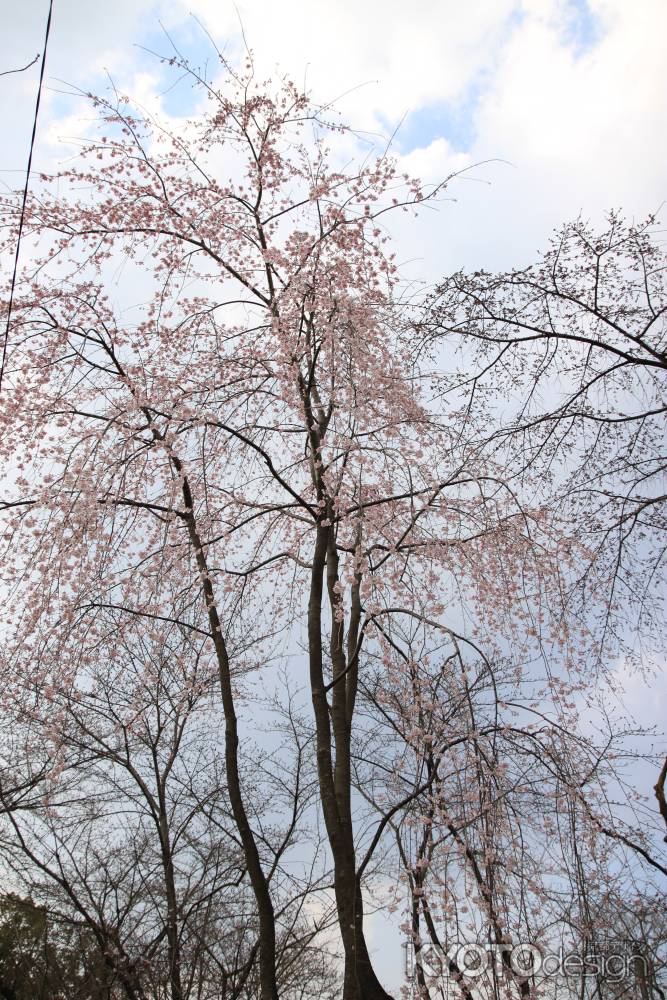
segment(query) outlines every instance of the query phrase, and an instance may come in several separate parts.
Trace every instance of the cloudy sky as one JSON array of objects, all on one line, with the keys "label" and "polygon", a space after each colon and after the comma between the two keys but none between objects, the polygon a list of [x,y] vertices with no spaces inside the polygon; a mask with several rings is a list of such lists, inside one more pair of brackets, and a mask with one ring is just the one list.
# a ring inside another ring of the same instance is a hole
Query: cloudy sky
[{"label": "cloudy sky", "polygon": [[[460,267],[495,267],[529,262],[553,227],[582,213],[595,221],[612,206],[636,218],[659,209],[667,194],[667,89],[661,79],[667,23],[665,0],[449,0],[280,0],[156,0],[118,0],[113,4],[76,0],[55,0],[36,160],[39,168],[65,159],[69,151],[62,141],[79,133],[89,113],[71,90],[103,90],[110,81],[152,110],[176,117],[195,109],[198,98],[187,85],[176,85],[150,51],[171,55],[170,39],[196,64],[214,58],[203,25],[230,57],[241,51],[241,24],[261,75],[286,74],[307,84],[316,100],[327,102],[339,96],[342,115],[359,128],[390,135],[401,121],[393,147],[412,172],[435,182],[455,169],[479,163],[449,189],[452,200],[401,235],[400,254],[411,276],[431,280]],[[25,73],[1,77],[5,142],[0,157],[0,182],[17,184],[25,164],[38,66]],[[41,50],[48,0],[0,1],[3,6],[0,70],[22,66]]]},{"label": "cloudy sky", "polygon": [[[530,263],[555,226],[581,213],[597,223],[608,208],[621,208],[632,219],[660,210],[667,195],[667,89],[662,78],[667,21],[666,0],[347,0],[237,0],[114,0],[55,0],[35,161],[37,170],[52,168],[72,155],[70,140],[83,132],[93,116],[76,91],[104,91],[110,81],[154,112],[174,118],[196,111],[199,98],[186,84],[176,84],[152,53],[172,55],[172,41],[193,63],[215,62],[205,28],[232,59],[242,51],[241,24],[260,76],[286,74],[308,86],[316,102],[337,99],[344,118],[379,141],[398,127],[393,149],[409,171],[435,183],[454,170],[472,167],[449,191],[451,198],[414,225],[396,231],[407,276],[429,282],[460,267],[501,268]],[[0,184],[8,188],[23,184],[38,75],[37,64],[27,72],[0,77],[4,141],[0,150]],[[1,0],[3,32],[0,38],[0,72],[23,66],[42,50],[48,0]],[[629,685],[627,708],[648,723],[658,723],[667,698],[656,693],[647,719],[645,689]],[[394,945],[385,949],[387,979],[400,980],[400,939],[378,917],[376,939],[392,932]]]}]

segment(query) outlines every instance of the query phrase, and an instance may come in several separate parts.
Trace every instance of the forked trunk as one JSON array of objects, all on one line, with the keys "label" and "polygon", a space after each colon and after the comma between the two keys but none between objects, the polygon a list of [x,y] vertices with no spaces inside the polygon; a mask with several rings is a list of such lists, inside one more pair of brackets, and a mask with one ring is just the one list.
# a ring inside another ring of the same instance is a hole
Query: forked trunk
[{"label": "forked trunk", "polygon": [[[345,715],[346,688],[351,678],[343,674],[344,664],[335,662],[342,649],[342,623],[332,620],[332,645],[334,704],[330,709],[323,669],[322,603],[324,593],[324,572],[329,551],[327,573],[332,595],[335,572],[332,528],[318,525],[312,570],[308,616],[308,632],[311,691],[316,727],[317,765],[323,813],[334,864],[334,880],[338,919],[345,956],[343,1000],[391,1000],[379,981],[373,968],[365,939],[363,925],[363,899],[357,874],[351,817],[350,744],[350,718]],[[332,719],[335,750],[332,740]]]}]

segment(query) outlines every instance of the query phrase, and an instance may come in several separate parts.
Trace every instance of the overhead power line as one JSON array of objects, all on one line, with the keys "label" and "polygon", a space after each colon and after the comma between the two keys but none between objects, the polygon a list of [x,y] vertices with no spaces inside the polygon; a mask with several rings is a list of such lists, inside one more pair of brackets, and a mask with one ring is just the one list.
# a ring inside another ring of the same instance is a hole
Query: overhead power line
[{"label": "overhead power line", "polygon": [[50,0],[47,19],[37,95],[25,182],[23,190],[22,203],[15,251],[11,284],[2,349],[2,358],[0,364],[0,391],[2,386],[6,360],[11,316],[17,273],[20,248],[24,222],[25,212],[33,155],[44,75],[47,51],[50,33],[53,7],[53,0]]}]

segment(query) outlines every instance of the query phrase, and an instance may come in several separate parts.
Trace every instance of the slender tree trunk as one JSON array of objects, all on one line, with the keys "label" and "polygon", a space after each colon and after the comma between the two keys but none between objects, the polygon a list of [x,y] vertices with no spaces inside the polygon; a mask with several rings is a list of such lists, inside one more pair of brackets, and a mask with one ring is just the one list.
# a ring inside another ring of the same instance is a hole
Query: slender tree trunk
[{"label": "slender tree trunk", "polygon": [[[317,766],[323,812],[334,864],[334,883],[339,925],[345,954],[345,970],[343,1000],[391,1000],[375,975],[368,951],[363,930],[363,904],[361,888],[357,875],[351,816],[350,738],[353,700],[350,696],[350,684],[356,684],[356,679],[346,673],[347,665],[343,649],[344,623],[336,618],[335,610],[337,598],[334,586],[338,581],[337,562],[332,527],[318,526],[312,567],[308,616],[308,631],[311,692],[316,725]],[[323,667],[322,604],[324,593],[324,573],[326,565],[329,597],[333,602],[331,649],[333,672],[333,690],[331,718]],[[335,762],[332,741],[332,728],[335,741]]]},{"label": "slender tree trunk", "polygon": [[[188,478],[181,459],[172,450],[169,461],[182,482],[181,489],[185,512],[185,522],[200,576],[202,596],[205,604],[216,657],[225,723],[225,770],[232,814],[238,830],[251,883],[257,906],[259,926],[259,942],[260,1000],[278,1000],[276,977],[276,949],[275,916],[267,878],[263,870],[256,842],[244,805],[238,761],[238,724],[231,678],[231,668],[205,552],[196,521],[194,499]],[[163,437],[156,427],[150,409],[143,409],[155,441],[163,442]],[[114,362],[122,374],[122,370],[114,357]]]},{"label": "slender tree trunk", "polygon": [[[257,906],[260,944],[259,957],[260,1000],[277,1000],[275,916],[267,878],[263,870],[255,838],[248,819],[243,799],[238,761],[238,726],[232,685],[230,664],[204,550],[195,520],[193,499],[187,478],[183,477],[183,495],[187,513],[187,526],[201,578],[201,584],[217,660],[225,724],[225,769],[232,812],[240,837],[246,863]],[[179,474],[183,475],[181,463],[176,459],[172,459]]]},{"label": "slender tree trunk", "polygon": [[181,978],[181,957],[178,927],[178,918],[177,897],[171,848],[164,799],[160,792],[160,834],[163,870],[165,882],[165,891],[167,907],[167,942],[169,965],[169,975],[171,1000],[183,1000],[184,996]]}]

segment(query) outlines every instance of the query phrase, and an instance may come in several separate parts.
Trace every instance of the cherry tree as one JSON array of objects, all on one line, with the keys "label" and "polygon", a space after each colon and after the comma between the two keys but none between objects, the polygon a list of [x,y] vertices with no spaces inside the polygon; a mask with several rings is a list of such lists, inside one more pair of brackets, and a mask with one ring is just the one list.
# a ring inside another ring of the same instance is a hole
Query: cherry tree
[{"label": "cherry tree", "polygon": [[640,224],[631,224],[612,212],[603,231],[597,231],[580,219],[556,232],[549,248],[536,264],[501,274],[459,272],[442,283],[428,303],[423,332],[465,355],[465,372],[457,384],[471,401],[476,393],[492,392],[494,398],[515,400],[496,422],[493,441],[497,448],[509,447],[509,461],[519,477],[522,469],[539,470],[550,490],[550,503],[559,508],[563,519],[589,546],[588,558],[582,560],[572,596],[602,591],[607,598],[598,605],[598,639],[601,659],[608,659],[620,645],[645,664],[661,652],[665,559],[665,400],[667,287],[664,254],[657,221],[652,217]]},{"label": "cherry tree", "polygon": [[[657,829],[652,798],[635,790],[633,769],[656,759],[640,747],[646,736],[614,717],[590,687],[539,674],[535,667],[517,677],[516,664],[499,652],[492,658],[464,653],[464,643],[434,645],[422,629],[403,635],[394,626],[390,641],[403,655],[406,668],[402,679],[379,670],[362,681],[362,691],[376,728],[367,731],[357,753],[358,785],[395,836],[397,852],[385,852],[384,871],[393,888],[384,903],[403,914],[416,996],[439,996],[445,980],[462,997],[495,995],[527,996],[554,988],[552,977],[540,975],[541,959],[531,968],[522,946],[547,955],[563,949],[574,958],[612,936],[607,907],[590,901],[597,894],[633,895],[633,906],[650,911],[663,892],[667,866],[656,840]],[[562,987],[578,994],[579,986],[566,976]],[[659,930],[649,947],[660,946]],[[582,711],[590,718],[586,727],[581,726]]]},{"label": "cherry tree", "polygon": [[[468,887],[444,862],[452,845],[495,939],[524,928],[506,902],[513,889],[507,862],[530,818],[526,760],[538,760],[553,793],[553,761],[563,754],[575,776],[586,776],[591,750],[575,740],[557,743],[589,681],[580,663],[589,638],[588,620],[567,602],[567,585],[587,553],[549,508],[527,462],[520,493],[503,451],[488,448],[488,410],[451,393],[451,380],[425,361],[382,222],[387,212],[412,211],[440,193],[402,175],[386,152],[354,169],[339,164],[350,134],[287,82],[276,88],[222,62],[225,79],[216,85],[180,61],[209,99],[209,110],[173,133],[132,110],[127,101],[96,100],[103,133],[86,144],[76,166],[47,178],[25,206],[24,235],[32,253],[15,288],[5,377],[2,458],[15,471],[3,502],[6,552],[14,566],[5,578],[11,636],[3,655],[8,701],[52,739],[49,760],[15,783],[19,802],[42,773],[66,799],[72,737],[87,699],[99,683],[114,713],[131,663],[141,692],[159,690],[157,663],[179,676],[178,711],[216,678],[225,747],[215,758],[225,795],[202,810],[209,826],[223,823],[251,887],[257,954],[257,996],[273,1000],[281,994],[281,964],[295,924],[283,867],[299,843],[313,854],[302,758],[309,755],[332,866],[333,895],[342,949],[344,1000],[387,1000],[366,940],[364,908],[396,858],[414,899],[440,893],[444,920],[450,898]],[[296,719],[286,706],[294,688],[307,690],[311,716],[292,726],[291,759],[279,760],[269,738],[252,742],[266,716]],[[450,841],[425,850],[404,841],[414,823]],[[561,713],[538,736],[541,695]],[[436,900],[412,913],[437,933]],[[276,705],[264,697],[282,667],[287,678]],[[515,878],[524,891],[538,871],[520,867]],[[4,201],[12,239],[18,203]],[[188,878],[199,878],[206,867],[193,853]],[[265,811],[257,800],[269,784],[276,790]],[[548,836],[547,823],[537,822],[532,838]],[[17,835],[16,802],[6,809]],[[599,772],[614,741],[600,751]]]},{"label": "cherry tree", "polygon": [[[216,679],[203,639],[184,626],[161,623],[158,628],[117,631],[119,611],[99,611],[106,622],[106,638],[98,638],[95,661],[71,686],[46,689],[38,680],[23,690],[24,702],[14,714],[13,738],[3,763],[0,798],[8,819],[0,839],[12,882],[63,925],[83,930],[96,945],[100,963],[128,998],[167,995],[172,998],[212,996],[242,997],[257,977],[257,923],[243,855],[233,822],[216,744],[220,713],[211,694]],[[251,804],[258,824],[264,828],[263,844],[274,900],[278,901],[276,973],[282,996],[296,996],[291,982],[295,963],[310,964],[314,997],[327,988],[313,961],[316,956],[312,943],[330,919],[325,912],[317,921],[307,919],[309,899],[329,881],[324,869],[321,886],[313,875],[318,859],[313,834],[314,862],[303,874],[284,860],[311,794],[303,745],[292,724],[290,748],[276,747],[268,761],[247,754],[255,791]],[[42,780],[17,782],[17,777],[36,773]],[[284,802],[287,826],[275,822]]]}]

